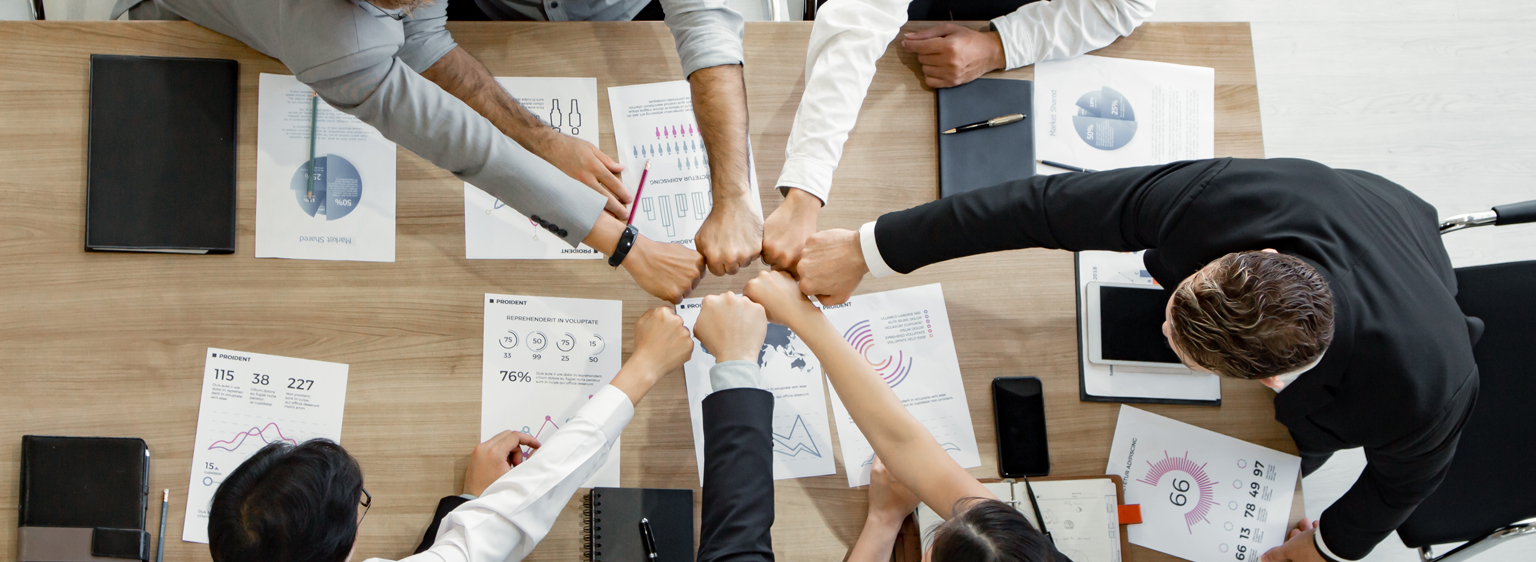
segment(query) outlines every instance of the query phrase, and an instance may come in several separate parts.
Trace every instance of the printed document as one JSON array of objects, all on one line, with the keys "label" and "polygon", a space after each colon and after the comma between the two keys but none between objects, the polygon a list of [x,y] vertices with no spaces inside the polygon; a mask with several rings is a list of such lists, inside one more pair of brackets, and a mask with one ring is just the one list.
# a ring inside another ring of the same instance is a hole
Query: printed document
[{"label": "printed document", "polygon": [[1086,55],[1064,60],[1037,63],[1035,71],[1035,135],[1038,158],[1099,170],[1168,163],[1166,162],[1214,157],[1214,69],[1155,62]]},{"label": "printed document", "polygon": [[1129,542],[1195,562],[1230,562],[1234,560],[1257,560],[1264,552],[1285,542],[1294,491],[1300,472],[1300,458],[1124,405],[1120,410],[1106,473],[1123,477],[1126,504],[1141,504],[1143,524],[1129,526]]},{"label": "printed document", "polygon": [[254,453],[268,444],[281,441],[295,446],[318,437],[340,443],[349,365],[253,353],[210,348],[207,352],[182,538],[186,542],[208,543],[207,527],[212,498],[220,483]]},{"label": "printed document", "polygon": [[391,262],[395,259],[396,179],[396,145],[370,126],[314,97],[311,89],[290,75],[260,74],[259,79],[257,161],[256,258],[272,258]]},{"label": "printed document", "polygon": [[[843,304],[823,307],[823,311],[847,342],[859,352],[903,403],[909,412],[927,428],[949,454],[964,468],[980,466],[980,458],[942,291],[939,283],[922,286],[855,296]],[[874,452],[838,397],[834,387],[832,403],[844,462],[850,487],[868,485]]]},{"label": "printed document", "polygon": [[[626,188],[632,195],[636,193],[646,162],[651,163],[645,186],[631,209],[634,224],[644,236],[657,241],[682,244],[695,250],[695,234],[709,214],[713,206],[708,158],[693,110],[689,83],[685,81],[668,82],[608,88],[619,162],[625,166],[622,179]],[[751,201],[758,216],[762,216],[755,165],[748,147],[748,167]]]},{"label": "printed document", "polygon": [[[1079,345],[1079,360],[1082,371],[1081,387],[1088,396],[1130,399],[1151,399],[1216,401],[1221,399],[1220,377],[1214,374],[1197,372],[1176,366],[1166,368],[1102,364],[1090,361],[1088,345]],[[1086,319],[1087,285],[1094,282],[1157,285],[1143,263],[1143,252],[1126,253],[1101,251],[1084,251],[1077,253],[1078,328],[1080,341],[1087,342],[1089,323]]]},{"label": "printed document", "polygon": [[[505,430],[518,431],[544,441],[557,432],[595,393],[613,379],[622,363],[622,301],[485,294],[482,383],[482,417],[480,437],[482,442]],[[619,487],[620,447],[617,439],[606,462],[583,486]]]},{"label": "printed document", "polygon": [[[1117,485],[1107,477],[1063,480],[1031,481],[1028,487],[1022,480],[1005,480],[1001,482],[981,484],[1002,501],[1014,507],[1036,528],[1041,528],[1028,495],[1033,490],[1036,504],[1045,520],[1045,529],[1051,533],[1055,547],[1073,561],[1094,561],[1119,562],[1122,556],[1118,512],[1119,499]],[[924,550],[932,545],[930,531],[944,521],[926,505],[920,504],[917,511],[917,520]]]},{"label": "printed document", "polygon": [[[831,431],[819,361],[798,336],[784,326],[770,323],[761,349],[757,356],[763,388],[773,393],[775,400],[772,422],[772,437],[774,480],[834,474],[836,470],[831,445]],[[684,366],[696,455],[702,485],[704,461],[704,443],[702,401],[713,391],[708,372],[717,362],[696,338],[692,358]],[[691,332],[699,316],[702,299],[685,299],[676,309]]]},{"label": "printed document", "polygon": [[[602,259],[602,254],[583,244],[573,248],[533,222],[526,216],[469,183],[464,183],[466,258],[471,259]],[[498,83],[528,111],[556,131],[584,140],[595,146],[599,143],[599,123],[597,105],[597,86],[595,78],[530,77],[497,77]]]}]

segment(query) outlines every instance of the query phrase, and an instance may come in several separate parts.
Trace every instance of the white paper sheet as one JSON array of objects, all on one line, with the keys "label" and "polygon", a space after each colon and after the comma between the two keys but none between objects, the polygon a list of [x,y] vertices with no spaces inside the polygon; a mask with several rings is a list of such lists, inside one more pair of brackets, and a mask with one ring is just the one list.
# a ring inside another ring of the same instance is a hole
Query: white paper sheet
[{"label": "white paper sheet", "polygon": [[[695,249],[694,236],[712,208],[709,162],[693,111],[689,83],[685,81],[668,82],[609,88],[609,97],[619,161],[625,168],[622,179],[629,192],[635,195],[646,161],[652,162],[646,183],[631,211],[635,217],[633,223],[645,237],[658,241],[681,244]],[[758,194],[757,177],[749,146],[749,181],[751,193]],[[760,198],[749,197],[758,215],[762,216]]]},{"label": "white paper sheet", "polygon": [[[519,431],[543,440],[549,438],[578,411],[596,391],[613,380],[622,363],[622,301],[485,294],[483,352],[481,441],[506,430]],[[620,446],[616,440],[606,463],[583,486],[619,487]]]},{"label": "white paper sheet", "polygon": [[[1153,367],[1099,364],[1089,361],[1088,345],[1080,345],[1079,360],[1083,370],[1082,385],[1087,394],[1098,397],[1191,400],[1212,401],[1221,399],[1220,379],[1217,375],[1178,368],[1160,369]],[[1078,319],[1086,318],[1087,283],[1100,282],[1157,285],[1143,264],[1143,252],[1124,253],[1101,251],[1084,251],[1078,253]],[[1087,321],[1080,321],[1078,327],[1080,341],[1087,341],[1089,327]]]},{"label": "white paper sheet", "polygon": [[253,353],[209,348],[205,368],[182,537],[187,542],[207,543],[208,512],[214,493],[225,478],[253,454],[268,443],[282,441],[297,445],[311,439],[324,438],[340,443],[349,365]]},{"label": "white paper sheet", "polygon": [[1120,475],[1125,483],[1125,503],[1142,505],[1143,524],[1129,526],[1129,542],[1196,562],[1232,562],[1236,560],[1257,560],[1264,552],[1283,543],[1300,468],[1300,458],[1124,405],[1121,406],[1106,473]]},{"label": "white paper sheet", "polygon": [[[464,183],[466,258],[471,259],[602,259],[602,254],[583,244],[573,248],[535,224],[526,216],[472,185]],[[595,78],[535,77],[497,77],[497,82],[526,109],[557,131],[585,140],[595,146],[599,144],[599,111],[597,107],[597,87]]]},{"label": "white paper sheet", "polygon": [[1111,169],[1214,157],[1214,70],[1209,68],[1086,55],[1064,60],[1037,63],[1035,71],[1035,116],[1037,157],[1091,169]]},{"label": "white paper sheet", "polygon": [[[938,283],[923,286],[855,296],[844,304],[824,307],[825,314],[844,337],[876,370],[907,408],[933,435],[950,455],[964,468],[980,466],[980,459],[941,287]],[[842,453],[850,487],[867,485],[874,452],[832,388],[832,401]]]},{"label": "white paper sheet", "polygon": [[[1039,506],[1056,547],[1074,561],[1120,562],[1121,558],[1118,513],[1119,500],[1116,485],[1109,479],[1031,481]],[[1027,501],[1027,487],[1020,481],[1007,481],[981,484],[1002,501],[1010,503],[1033,525],[1040,528],[1032,506]],[[917,510],[917,520],[924,550],[931,546],[931,530],[944,522],[928,505],[920,504]]]},{"label": "white paper sheet", "polygon": [[[764,389],[773,393],[775,400],[772,425],[774,480],[834,474],[836,469],[831,444],[831,431],[819,361],[792,331],[783,326],[770,323],[764,343],[758,357]],[[705,350],[696,338],[693,355],[684,367],[696,456],[702,486],[704,459],[704,443],[702,401],[713,391],[708,374],[717,360]],[[677,312],[691,332],[698,317],[702,299],[685,299],[677,308]]]},{"label": "white paper sheet", "polygon": [[[382,136],[376,129],[319,101],[314,145],[315,163],[309,166],[312,90],[290,75],[259,75],[257,151],[256,257],[359,261],[394,262],[395,251],[396,183],[396,145]],[[313,183],[307,174],[313,169]]]}]

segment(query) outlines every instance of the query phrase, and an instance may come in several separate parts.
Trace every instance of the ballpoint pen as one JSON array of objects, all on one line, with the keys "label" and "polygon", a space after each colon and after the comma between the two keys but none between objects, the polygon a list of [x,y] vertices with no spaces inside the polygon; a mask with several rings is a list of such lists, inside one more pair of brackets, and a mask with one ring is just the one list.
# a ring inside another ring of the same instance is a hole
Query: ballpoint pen
[{"label": "ballpoint pen", "polygon": [[1039,508],[1037,498],[1033,492],[1027,477],[1023,478],[1025,484],[1031,506],[1034,512],[1036,520],[1039,524],[1039,530],[1047,539],[1050,544],[1054,547],[1054,540],[1051,534],[1046,528],[1045,521]]},{"label": "ballpoint pen", "polygon": [[1089,169],[1051,161],[1047,160],[1035,160],[1038,163],[1069,171],[1076,172],[1095,172],[1098,170]]},{"label": "ballpoint pen", "polygon": [[1000,126],[1021,121],[1027,118],[1024,114],[1017,113],[993,118],[988,120],[960,126],[943,131],[941,134],[953,134],[978,129]]},{"label": "ballpoint pen", "polygon": [[658,556],[654,537],[647,517],[639,519],[639,525],[642,537],[642,541],[648,560],[656,560]]},{"label": "ballpoint pen", "polygon": [[[643,169],[641,177],[633,201],[638,202],[645,186],[651,161],[647,160]],[[631,211],[626,221],[627,226],[632,224],[634,217],[633,209],[634,205],[632,202]]]}]

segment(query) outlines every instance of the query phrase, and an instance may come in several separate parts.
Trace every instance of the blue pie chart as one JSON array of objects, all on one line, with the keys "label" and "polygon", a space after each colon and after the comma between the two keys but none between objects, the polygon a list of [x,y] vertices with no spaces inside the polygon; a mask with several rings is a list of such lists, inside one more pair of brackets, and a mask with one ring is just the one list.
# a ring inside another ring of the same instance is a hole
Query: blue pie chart
[{"label": "blue pie chart", "polygon": [[1118,149],[1124,146],[1134,137],[1137,127],[1132,107],[1124,96],[1110,87],[1104,86],[1098,90],[1089,92],[1080,97],[1077,102],[1078,112],[1073,118],[1073,124],[1080,138],[1091,147],[1106,151]]},{"label": "blue pie chart", "polygon": [[291,188],[301,209],[310,216],[323,216],[329,221],[344,217],[357,208],[361,198],[362,183],[358,170],[348,160],[336,155],[318,156],[309,163],[298,165],[291,182]]}]

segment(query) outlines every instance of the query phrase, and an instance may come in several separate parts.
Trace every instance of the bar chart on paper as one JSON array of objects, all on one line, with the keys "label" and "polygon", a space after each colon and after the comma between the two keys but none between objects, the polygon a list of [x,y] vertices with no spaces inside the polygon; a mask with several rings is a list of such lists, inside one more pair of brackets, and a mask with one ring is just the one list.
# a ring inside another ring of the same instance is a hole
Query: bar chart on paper
[{"label": "bar chart on paper", "polygon": [[349,365],[260,354],[209,348],[205,368],[183,534],[183,541],[207,543],[208,508],[215,491],[228,475],[262,447],[279,442],[296,445],[318,437],[340,442]]}]

